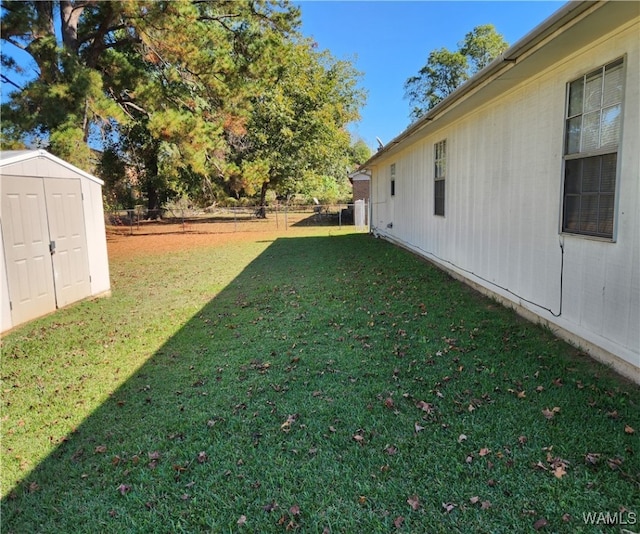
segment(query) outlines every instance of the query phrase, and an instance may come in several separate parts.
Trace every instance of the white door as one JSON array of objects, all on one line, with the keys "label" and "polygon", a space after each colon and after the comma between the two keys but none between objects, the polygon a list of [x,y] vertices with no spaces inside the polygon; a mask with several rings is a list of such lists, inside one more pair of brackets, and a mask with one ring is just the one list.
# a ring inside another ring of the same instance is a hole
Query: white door
[{"label": "white door", "polygon": [[89,296],[91,291],[90,286],[88,258],[80,181],[71,179],[50,179],[45,181],[45,187],[47,209],[49,225],[49,237],[51,242],[54,283],[57,306],[61,307]]},{"label": "white door", "polygon": [[8,280],[12,322],[16,325],[55,310],[56,302],[54,289],[46,206],[43,182],[42,178],[33,178],[4,176],[2,180],[1,204],[2,232],[5,245],[5,257]]}]

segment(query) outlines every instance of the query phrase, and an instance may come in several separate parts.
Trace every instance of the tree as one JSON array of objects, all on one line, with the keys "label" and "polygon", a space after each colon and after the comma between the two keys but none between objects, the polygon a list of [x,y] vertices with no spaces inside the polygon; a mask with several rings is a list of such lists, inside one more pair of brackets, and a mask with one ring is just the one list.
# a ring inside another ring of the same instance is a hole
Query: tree
[{"label": "tree", "polygon": [[330,190],[326,180],[336,181],[344,178],[349,167],[350,136],[345,126],[359,117],[359,108],[364,100],[364,92],[357,87],[359,75],[348,62],[334,59],[328,52],[317,52],[310,41],[299,39],[288,47],[280,59],[280,66],[277,79],[268,90],[254,99],[245,134],[235,150],[236,162],[246,180],[245,190],[260,190],[260,206],[264,205],[267,191],[271,189],[282,196],[300,192],[311,183],[321,184],[321,189]]},{"label": "tree", "polygon": [[350,153],[350,161],[352,167],[356,167],[364,163],[371,157],[372,153],[370,148],[362,139],[358,139],[351,145],[349,153]]},{"label": "tree", "polygon": [[209,180],[224,177],[228,150],[226,134],[228,125],[242,123],[248,115],[252,98],[274,81],[279,49],[299,24],[299,10],[279,1],[173,1],[97,2],[90,0],[59,0],[55,1],[5,1],[2,5],[2,38],[5,43],[19,48],[31,56],[36,75],[23,84],[9,76],[22,68],[3,51],[3,82],[17,89],[2,107],[4,142],[20,140],[48,148],[54,153],[88,170],[91,141],[111,147],[109,158],[115,155],[137,171],[145,187],[150,209],[158,207],[163,195],[181,186],[182,177],[197,174]]},{"label": "tree", "polygon": [[458,87],[477,72],[484,68],[501,53],[507,49],[508,45],[501,34],[497,32],[492,24],[476,26],[472,31],[466,34],[457,51],[452,52],[445,48],[438,49],[430,53],[426,63],[415,76],[408,78],[405,83],[405,96],[413,107],[410,113],[410,119],[416,120],[450,94]]}]

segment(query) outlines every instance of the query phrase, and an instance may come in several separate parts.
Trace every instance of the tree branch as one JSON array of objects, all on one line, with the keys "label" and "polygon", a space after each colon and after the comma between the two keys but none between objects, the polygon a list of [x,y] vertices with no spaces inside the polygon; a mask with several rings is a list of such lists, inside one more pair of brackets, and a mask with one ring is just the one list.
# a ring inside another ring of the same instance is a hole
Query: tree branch
[{"label": "tree branch", "polygon": [[24,89],[23,88],[11,80],[4,74],[0,74],[0,79],[4,82],[14,86],[15,87],[20,90]]}]

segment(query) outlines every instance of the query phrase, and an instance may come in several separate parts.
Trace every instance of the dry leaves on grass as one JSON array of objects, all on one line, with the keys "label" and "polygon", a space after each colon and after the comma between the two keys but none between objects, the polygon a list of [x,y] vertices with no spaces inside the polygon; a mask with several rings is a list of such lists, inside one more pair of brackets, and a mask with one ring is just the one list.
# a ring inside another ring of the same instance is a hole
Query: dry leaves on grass
[{"label": "dry leaves on grass", "polygon": [[543,409],[542,412],[544,416],[547,420],[549,420],[553,419],[556,414],[560,412],[560,408],[556,406],[550,410],[547,408]]},{"label": "dry leaves on grass", "polygon": [[418,510],[421,506],[419,497],[416,495],[411,495],[407,500],[407,502],[413,510]]}]

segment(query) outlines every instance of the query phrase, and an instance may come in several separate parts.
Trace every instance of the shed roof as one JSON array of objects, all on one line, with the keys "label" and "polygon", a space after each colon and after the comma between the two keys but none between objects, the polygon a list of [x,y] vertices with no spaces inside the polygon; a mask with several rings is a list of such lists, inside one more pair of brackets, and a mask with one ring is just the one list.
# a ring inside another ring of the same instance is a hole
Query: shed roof
[{"label": "shed roof", "polygon": [[604,35],[637,18],[640,13],[640,2],[627,2],[604,0],[582,0],[569,2],[518,41],[486,67],[477,73],[374,154],[360,169],[375,167],[379,160],[398,151],[403,147],[437,129],[443,124],[459,118],[484,103],[499,96],[528,77],[532,76]]},{"label": "shed roof", "polygon": [[12,150],[0,151],[0,168],[9,165],[35,158],[43,158],[62,166],[76,173],[89,180],[97,183],[102,186],[105,183],[100,179],[65,161],[42,149],[36,150]]}]

